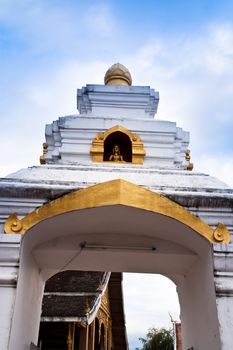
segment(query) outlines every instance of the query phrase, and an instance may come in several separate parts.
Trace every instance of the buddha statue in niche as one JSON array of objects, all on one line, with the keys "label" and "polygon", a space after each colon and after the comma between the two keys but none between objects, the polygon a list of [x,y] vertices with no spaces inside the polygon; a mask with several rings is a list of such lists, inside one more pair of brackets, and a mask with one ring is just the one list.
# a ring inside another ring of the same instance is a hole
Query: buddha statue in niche
[{"label": "buddha statue in niche", "polygon": [[120,153],[120,148],[116,143],[113,147],[111,156],[109,157],[109,161],[118,162],[119,162],[123,161],[123,157]]}]

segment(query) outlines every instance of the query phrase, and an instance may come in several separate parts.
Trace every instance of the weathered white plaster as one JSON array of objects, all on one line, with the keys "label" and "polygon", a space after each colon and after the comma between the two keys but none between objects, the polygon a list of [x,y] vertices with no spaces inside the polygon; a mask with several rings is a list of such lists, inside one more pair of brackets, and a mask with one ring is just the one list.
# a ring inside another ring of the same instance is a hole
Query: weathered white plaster
[{"label": "weathered white plaster", "polygon": [[87,86],[77,90],[77,105],[78,109],[81,114],[94,115],[104,117],[112,117],[110,116],[128,118],[140,118],[144,117],[153,118],[157,111],[159,99],[159,93],[155,91],[148,86],[125,86],[103,85],[98,85],[88,84]]},{"label": "weathered white plaster", "polygon": [[21,170],[13,174],[8,175],[7,178],[1,180],[2,186],[29,186],[33,184],[34,187],[49,186],[56,188],[60,186],[75,188],[85,187],[97,183],[119,178],[124,179],[149,188],[153,190],[163,191],[164,193],[173,191],[177,193],[186,193],[193,192],[210,196],[218,193],[233,198],[233,189],[230,189],[229,186],[214,177],[201,173],[175,170],[171,169],[167,170],[160,170],[145,166],[129,165],[118,165],[99,163],[101,164],[77,165],[52,165],[36,166]]},{"label": "weathered white plaster", "polygon": [[134,133],[139,133],[146,152],[145,165],[152,166],[158,168],[164,168],[168,167],[186,169],[188,164],[185,158],[185,153],[187,149],[189,141],[189,133],[176,126],[175,122],[164,121],[153,119],[157,110],[159,99],[159,94],[149,87],[130,86],[92,85],[88,85],[77,91],[77,103],[80,115],[68,116],[60,118],[51,124],[46,126],[46,141],[48,145],[48,152],[45,157],[47,163],[72,164],[90,164],[91,160],[90,151],[93,140],[98,132],[103,132],[114,126],[119,124]]},{"label": "weathered white plaster", "polygon": [[44,281],[40,274],[40,270],[35,263],[30,250],[26,245],[22,245],[20,260],[20,269],[17,287],[16,302],[14,308],[14,313],[11,328],[11,335],[8,350],[28,350],[32,341],[35,345],[37,342],[38,333],[39,327],[38,327],[40,320],[41,308],[44,286]]},{"label": "weathered white plaster", "polygon": [[219,324],[217,314],[215,291],[213,273],[213,263],[211,251],[211,247],[210,247],[208,254],[201,256],[199,260],[193,265],[180,283],[178,283],[177,288],[181,309],[181,316],[183,340],[183,348],[186,349],[211,349],[221,349],[220,342]]},{"label": "weathered white plaster", "polygon": [[0,349],[4,350],[8,349],[8,345],[10,337],[11,325],[14,310],[16,291],[16,286],[18,275],[19,256],[20,242],[21,238],[20,235],[16,235],[8,236],[0,234],[0,311]]},{"label": "weathered white plaster", "polygon": [[233,338],[233,331],[232,333],[233,325],[233,245],[229,245],[224,247],[216,246],[214,254],[214,275],[216,290],[216,299],[218,311],[219,324],[221,339],[221,349],[227,350],[232,348]]},{"label": "weathered white plaster", "polygon": [[[233,304],[231,301],[233,296],[223,296],[219,297],[217,294],[217,301],[218,313],[219,323],[221,338],[221,349],[226,350],[228,350],[232,348],[233,335],[232,336],[233,322],[232,316],[233,312]],[[233,276],[230,277],[233,278]]]},{"label": "weathered white plaster", "polygon": [[98,116],[88,117],[85,115],[71,116],[63,117],[49,125],[46,126],[46,141],[49,146],[48,151],[45,157],[47,163],[53,163],[68,164],[72,163],[77,164],[81,163],[86,164],[90,164],[91,160],[90,151],[93,141],[97,133],[105,131],[116,125],[120,125],[134,133],[139,133],[146,152],[145,165],[153,166],[159,168],[169,167],[186,169],[187,165],[185,158],[185,152],[188,146],[189,140],[189,134],[176,126],[176,123],[172,122],[155,120],[141,119],[128,119],[112,117],[96,117]]}]

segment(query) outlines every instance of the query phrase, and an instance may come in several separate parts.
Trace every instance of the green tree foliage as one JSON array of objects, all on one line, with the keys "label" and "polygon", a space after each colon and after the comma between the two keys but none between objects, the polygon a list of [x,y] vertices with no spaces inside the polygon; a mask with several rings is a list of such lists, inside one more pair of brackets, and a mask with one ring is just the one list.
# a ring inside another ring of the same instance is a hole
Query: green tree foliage
[{"label": "green tree foliage", "polygon": [[147,335],[146,333],[146,338],[139,338],[142,344],[142,346],[141,350],[174,350],[173,331],[172,329],[160,328],[149,328]]}]

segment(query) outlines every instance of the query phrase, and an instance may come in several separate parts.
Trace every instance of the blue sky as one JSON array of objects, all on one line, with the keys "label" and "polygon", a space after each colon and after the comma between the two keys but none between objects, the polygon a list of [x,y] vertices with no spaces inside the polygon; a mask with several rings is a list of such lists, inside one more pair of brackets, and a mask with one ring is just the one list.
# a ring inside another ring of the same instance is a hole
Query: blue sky
[{"label": "blue sky", "polygon": [[[88,83],[102,83],[105,71],[113,63],[119,61],[126,65],[132,73],[134,85],[150,85],[160,92],[161,99],[157,118],[177,121],[178,125],[191,132],[191,155],[196,169],[214,174],[232,184],[230,173],[232,169],[232,136],[233,123],[231,113],[233,66],[233,18],[233,1],[167,1],[115,1],[99,1],[17,0],[0,0],[0,65],[1,81],[0,85],[1,101],[0,105],[1,133],[1,140],[7,147],[7,152],[4,152],[0,172],[2,176],[23,166],[37,163],[44,136],[44,124],[52,121],[61,115],[76,113],[75,97],[77,88]],[[18,143],[19,129],[21,137]]]},{"label": "blue sky", "polygon": [[[134,85],[149,85],[160,92],[160,101],[157,118],[174,121],[180,126],[191,133],[191,155],[195,170],[215,175],[233,187],[233,110],[233,2],[225,0],[159,0],[68,1],[54,0],[0,0],[0,140],[1,146],[0,165],[0,176],[4,176],[21,168],[38,163],[44,140],[44,126],[61,116],[76,113],[76,89],[88,83],[102,84],[105,72],[114,62],[121,62],[130,69]],[[129,276],[127,297],[129,308],[127,312],[132,315],[128,322],[132,338],[141,329],[135,325],[136,316],[131,311],[137,309],[140,316],[152,323],[152,317],[156,326],[168,322],[168,308],[172,307],[162,300],[158,302],[160,309],[152,310],[158,317],[144,315],[132,301],[138,299],[142,292],[138,290],[139,281],[133,286]],[[155,290],[151,288],[151,276],[143,282],[151,291],[151,306],[155,297]],[[174,287],[170,287],[173,294],[168,298],[176,304]],[[136,290],[138,294],[133,298],[132,289]],[[163,297],[163,291],[156,298]],[[159,313],[163,306],[164,314]]]}]

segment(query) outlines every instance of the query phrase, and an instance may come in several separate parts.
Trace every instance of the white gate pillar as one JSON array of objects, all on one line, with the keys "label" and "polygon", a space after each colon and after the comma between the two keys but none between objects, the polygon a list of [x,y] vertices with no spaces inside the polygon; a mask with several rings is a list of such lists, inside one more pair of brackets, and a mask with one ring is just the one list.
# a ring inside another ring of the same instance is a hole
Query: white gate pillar
[{"label": "white gate pillar", "polygon": [[222,247],[217,247],[214,253],[215,284],[217,309],[219,322],[219,326],[221,346],[221,350],[228,350],[232,348],[233,340],[233,276],[233,248],[231,244],[226,248],[225,246],[224,252]]},{"label": "white gate pillar", "polygon": [[19,262],[19,258],[21,235],[16,234],[10,235],[0,234],[0,326],[0,350],[4,350],[8,349],[9,342],[12,323],[12,320],[15,302],[17,280],[18,276]]}]

